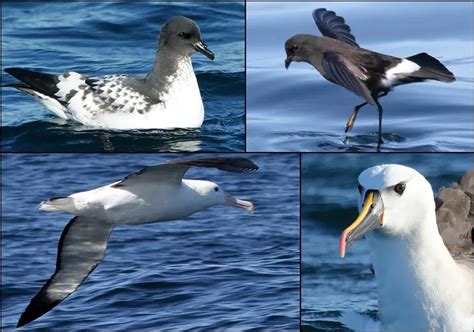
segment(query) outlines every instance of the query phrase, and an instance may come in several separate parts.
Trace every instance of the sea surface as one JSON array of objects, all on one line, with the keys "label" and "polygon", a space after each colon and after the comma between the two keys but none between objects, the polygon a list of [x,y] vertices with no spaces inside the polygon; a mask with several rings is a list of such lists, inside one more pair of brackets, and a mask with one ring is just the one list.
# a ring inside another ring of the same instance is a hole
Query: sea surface
[{"label": "sea surface", "polygon": [[355,105],[362,103],[362,99],[348,91],[327,81],[308,63],[292,63],[288,71],[284,68],[285,55],[284,42],[295,34],[302,33],[321,35],[312,18],[312,11],[317,8],[327,8],[344,17],[361,47],[399,57],[405,57],[424,52],[436,57],[456,75],[457,81],[450,84],[431,81],[397,87],[392,93],[380,100],[384,110],[382,151],[473,151],[474,131],[473,93],[474,85],[474,30],[473,26],[474,6],[473,2],[453,3],[429,3],[425,2],[391,3],[280,3],[260,3],[248,2],[247,7],[247,140],[249,151],[323,151],[338,152],[375,151],[378,126],[378,113],[374,107],[366,106],[360,112],[347,144],[343,144],[345,124]]},{"label": "sea surface", "polygon": [[474,169],[474,156],[467,154],[308,154],[302,157],[302,331],[325,331],[348,330],[348,326],[341,323],[341,316],[345,317],[346,324],[375,319],[375,327],[378,321],[378,313],[377,294],[375,277],[370,270],[371,266],[368,247],[364,238],[350,248],[343,260],[339,256],[339,237],[342,231],[354,221],[358,214],[357,206],[358,196],[358,176],[365,168],[384,163],[396,163],[415,168],[428,179],[436,195],[441,186],[446,186],[458,181],[466,171]]},{"label": "sea surface", "polygon": [[[76,71],[86,75],[129,74],[143,77],[152,67],[155,60],[157,38],[161,26],[172,16],[183,15],[194,19],[200,26],[203,39],[215,54],[215,60],[211,61],[201,54],[193,54],[193,62],[206,112],[204,124],[200,129],[186,130],[140,130],[120,131],[92,129],[74,122],[60,120],[29,96],[12,88],[2,88],[2,147],[4,151],[45,152],[59,151],[74,152],[92,152],[109,151],[113,152],[162,151],[243,151],[245,147],[244,125],[245,85],[244,54],[244,3],[203,3],[181,2],[153,3],[146,2],[130,3],[97,2],[15,3],[9,2],[2,4],[2,49],[3,67],[24,67],[49,73],[62,73],[66,71]],[[11,83],[16,80],[2,71],[2,84]]]},{"label": "sea surface", "polygon": [[[47,314],[24,327],[34,329],[81,330],[157,330],[164,331],[229,329],[237,331],[250,330],[287,330],[298,331],[299,327],[299,156],[295,154],[248,154],[243,156],[252,159],[260,168],[257,172],[246,174],[228,173],[213,169],[191,169],[186,178],[213,180],[233,196],[252,201],[257,210],[253,215],[241,209],[224,206],[210,208],[183,220],[153,224],[129,226],[120,225],[115,228],[110,238],[106,257],[76,292]],[[2,217],[2,330],[12,330],[25,307],[55,269],[57,243],[61,233],[71,216],[63,213],[38,212],[38,203],[54,196],[62,196],[108,184],[144,167],[184,155],[124,154],[4,154],[3,159]]]}]

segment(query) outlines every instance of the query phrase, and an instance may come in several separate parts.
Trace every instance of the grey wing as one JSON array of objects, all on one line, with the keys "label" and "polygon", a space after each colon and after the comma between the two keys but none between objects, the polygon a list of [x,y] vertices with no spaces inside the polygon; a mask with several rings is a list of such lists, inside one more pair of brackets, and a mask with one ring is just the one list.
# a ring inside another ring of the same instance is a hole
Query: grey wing
[{"label": "grey wing", "polygon": [[117,188],[121,187],[134,185],[134,184],[166,182],[180,184],[184,176],[191,166],[185,165],[159,164],[160,165],[149,166],[144,168],[137,172],[128,175],[122,180],[112,185],[112,187]]},{"label": "grey wing", "polygon": [[440,190],[440,195],[437,201],[437,208],[436,213],[438,228],[443,241],[450,252],[455,259],[472,259],[473,255],[474,235],[473,231],[474,225],[474,170],[466,173],[463,177],[460,184],[456,184],[450,187],[442,187]]},{"label": "grey wing", "polygon": [[216,157],[214,158],[180,158],[169,161],[168,164],[178,165],[184,165],[200,167],[205,167],[214,168],[225,171],[238,173],[249,172],[258,170],[258,166],[250,160],[246,158],[224,157]]},{"label": "grey wing", "polygon": [[237,158],[217,157],[215,158],[181,158],[173,159],[164,164],[146,167],[138,172],[130,174],[121,181],[113,185],[113,187],[121,187],[138,183],[155,182],[180,183],[185,174],[192,166],[201,167],[216,168],[220,170],[239,173],[249,171],[256,171],[259,167],[247,158]]},{"label": "grey wing", "polygon": [[322,61],[323,73],[324,77],[333,82],[344,87],[350,91],[364,98],[370,104],[375,104],[370,92],[365,83],[368,77],[362,69],[355,65],[349,62],[345,59],[337,54],[331,53],[324,53]]},{"label": "grey wing", "polygon": [[113,225],[93,219],[82,217],[74,217],[67,225],[63,231],[59,241],[55,272],[39,291],[32,299],[18,321],[17,328],[29,323],[48,312],[61,302],[78,288],[81,284],[102,260],[105,255],[107,244]]},{"label": "grey wing", "polygon": [[344,18],[336,15],[334,11],[329,11],[324,8],[320,8],[313,11],[313,17],[315,21],[318,28],[324,36],[339,40],[344,42],[353,46],[359,47],[354,37],[351,33],[350,27],[345,23]]}]

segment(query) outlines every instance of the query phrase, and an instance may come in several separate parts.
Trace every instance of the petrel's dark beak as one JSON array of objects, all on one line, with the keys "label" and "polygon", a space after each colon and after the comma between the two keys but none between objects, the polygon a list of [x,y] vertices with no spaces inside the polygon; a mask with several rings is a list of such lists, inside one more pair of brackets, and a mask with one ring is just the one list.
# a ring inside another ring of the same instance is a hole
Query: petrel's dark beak
[{"label": "petrel's dark beak", "polygon": [[285,60],[285,68],[288,69],[292,61],[292,57],[290,56],[288,56]]},{"label": "petrel's dark beak", "polygon": [[345,256],[346,249],[366,234],[373,230],[382,226],[383,224],[384,205],[379,192],[371,190],[366,193],[365,201],[358,217],[352,224],[343,231],[340,238],[339,248],[341,257]]},{"label": "petrel's dark beak", "polygon": [[214,60],[215,57],[213,52],[210,51],[205,43],[201,40],[200,40],[194,44],[193,43],[193,48],[194,46],[195,50],[205,55],[208,59],[213,60]]}]

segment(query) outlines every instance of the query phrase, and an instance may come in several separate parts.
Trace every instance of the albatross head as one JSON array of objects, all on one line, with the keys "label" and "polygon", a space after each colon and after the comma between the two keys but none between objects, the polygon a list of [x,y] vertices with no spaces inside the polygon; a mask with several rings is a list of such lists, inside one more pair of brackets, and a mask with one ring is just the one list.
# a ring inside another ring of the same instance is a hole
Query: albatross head
[{"label": "albatross head", "polygon": [[391,164],[371,167],[362,172],[359,177],[359,216],[352,224],[343,231],[340,238],[340,254],[343,258],[347,248],[366,234],[376,229],[389,236],[403,236],[411,233],[417,229],[421,229],[421,223],[433,221],[425,216],[430,213],[434,213],[435,207],[431,185],[422,175],[412,168],[400,165]]},{"label": "albatross head", "polygon": [[228,205],[236,207],[242,208],[247,211],[252,213],[256,210],[252,202],[238,199],[233,197],[225,192],[220,186],[215,183],[208,181],[199,181],[199,185],[195,189],[201,197],[205,199],[206,205],[210,206],[219,205]]},{"label": "albatross head", "polygon": [[189,56],[193,53],[197,52],[201,53],[211,60],[214,60],[214,54],[208,48],[206,44],[202,41],[200,29],[196,22],[184,16],[177,16],[170,19],[160,30],[159,49],[166,48],[173,51],[178,54]]}]

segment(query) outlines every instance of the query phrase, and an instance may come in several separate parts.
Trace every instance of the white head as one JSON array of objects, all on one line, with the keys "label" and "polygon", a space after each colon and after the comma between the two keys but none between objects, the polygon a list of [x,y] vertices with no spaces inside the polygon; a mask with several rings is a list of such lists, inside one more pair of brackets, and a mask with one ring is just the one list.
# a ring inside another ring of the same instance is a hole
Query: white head
[{"label": "white head", "polygon": [[198,193],[208,207],[216,205],[230,205],[236,207],[242,208],[249,212],[254,212],[255,210],[253,203],[248,201],[238,199],[233,197],[225,192],[219,185],[215,183],[210,181],[196,180],[192,180],[193,186],[194,191]]},{"label": "white head", "polygon": [[340,255],[344,257],[346,248],[371,231],[377,229],[385,234],[392,236],[402,236],[421,228],[421,223],[428,222],[433,222],[433,218],[426,218],[427,215],[435,211],[434,195],[430,183],[419,173],[414,169],[401,165],[390,164],[375,166],[367,169],[359,175],[359,217],[347,228],[342,232],[340,240]]}]

